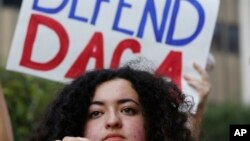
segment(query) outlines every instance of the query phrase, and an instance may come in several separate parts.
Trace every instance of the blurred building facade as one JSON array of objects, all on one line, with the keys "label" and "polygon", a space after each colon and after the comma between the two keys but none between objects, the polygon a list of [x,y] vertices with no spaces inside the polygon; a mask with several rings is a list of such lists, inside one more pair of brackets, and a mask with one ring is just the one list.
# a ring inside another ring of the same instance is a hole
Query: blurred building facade
[{"label": "blurred building facade", "polygon": [[[240,56],[239,33],[239,15],[238,10],[239,0],[221,0],[220,8],[211,48],[211,51],[215,58],[216,62],[214,70],[210,73],[212,84],[212,92],[209,101],[213,103],[230,102],[239,102],[241,99],[241,89],[240,66]],[[5,65],[6,63],[8,52],[11,45],[12,36],[13,36],[18,15],[20,0],[18,2],[10,1],[6,3],[6,0],[4,5],[0,6],[0,64]],[[2,0],[2,5],[4,1]]]},{"label": "blurred building facade", "polygon": [[212,92],[210,97],[210,101],[215,102],[238,102],[242,99],[240,98],[241,90],[240,71],[239,38],[239,30],[238,7],[239,1],[231,0],[221,0],[221,2],[216,26],[212,42],[211,51],[215,58],[216,62],[214,70],[211,72]]}]

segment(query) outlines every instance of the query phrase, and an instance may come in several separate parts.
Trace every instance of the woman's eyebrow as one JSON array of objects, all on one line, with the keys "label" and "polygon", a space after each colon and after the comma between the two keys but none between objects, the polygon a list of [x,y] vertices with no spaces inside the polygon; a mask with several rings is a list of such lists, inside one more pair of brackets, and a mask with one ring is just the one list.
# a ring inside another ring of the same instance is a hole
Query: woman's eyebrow
[{"label": "woman's eyebrow", "polygon": [[90,105],[100,105],[100,106],[104,105],[104,102],[100,101],[93,101],[93,103],[92,101]]},{"label": "woman's eyebrow", "polygon": [[[117,103],[119,104],[123,104],[129,102],[135,103],[137,105],[141,105],[136,101],[135,100],[128,98],[124,98],[126,99],[119,99]],[[97,105],[101,106],[105,105],[104,102],[100,101],[93,101],[93,103],[92,101],[90,105]]]},{"label": "woman's eyebrow", "polygon": [[128,98],[124,98],[126,99],[122,99],[118,100],[118,103],[121,104],[129,102],[135,103],[137,105],[141,105],[136,101],[135,100]]}]

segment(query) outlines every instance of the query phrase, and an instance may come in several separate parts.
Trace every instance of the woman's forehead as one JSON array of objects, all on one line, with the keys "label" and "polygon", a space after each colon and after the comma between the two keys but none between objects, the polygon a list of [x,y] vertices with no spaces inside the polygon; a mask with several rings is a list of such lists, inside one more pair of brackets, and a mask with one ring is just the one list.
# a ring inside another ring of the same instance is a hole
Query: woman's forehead
[{"label": "woman's forehead", "polygon": [[97,87],[94,94],[93,100],[107,100],[111,99],[115,100],[124,99],[133,99],[137,101],[138,101],[138,95],[136,91],[132,86],[131,82],[125,79],[119,78],[115,78],[117,79],[114,79],[104,82],[98,86]]}]

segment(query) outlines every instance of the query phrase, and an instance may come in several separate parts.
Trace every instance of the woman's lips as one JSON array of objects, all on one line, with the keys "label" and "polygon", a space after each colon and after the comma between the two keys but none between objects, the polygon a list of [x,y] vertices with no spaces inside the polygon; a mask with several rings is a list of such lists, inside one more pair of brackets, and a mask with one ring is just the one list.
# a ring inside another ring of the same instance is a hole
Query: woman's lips
[{"label": "woman's lips", "polygon": [[124,141],[124,137],[122,135],[116,134],[108,134],[104,139],[104,141]]}]

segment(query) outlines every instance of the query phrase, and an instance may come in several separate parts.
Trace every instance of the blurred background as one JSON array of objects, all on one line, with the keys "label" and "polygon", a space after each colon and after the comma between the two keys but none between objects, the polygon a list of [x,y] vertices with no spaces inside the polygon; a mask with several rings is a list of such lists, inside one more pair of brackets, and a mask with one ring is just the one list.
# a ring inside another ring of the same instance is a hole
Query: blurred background
[{"label": "blurred background", "polygon": [[[246,69],[242,64],[242,60],[247,58],[243,58],[247,46],[249,52],[250,44],[248,40],[250,40],[250,36],[245,36],[244,31],[250,31],[250,2],[246,2],[249,0],[221,0],[220,8],[215,30],[211,46],[211,52],[215,60],[215,67],[210,73],[210,77],[212,85],[212,92],[209,97],[208,104],[206,108],[202,130],[201,141],[211,141],[215,140],[220,141],[224,141],[229,140],[229,124],[250,124],[250,91],[247,91],[247,83],[250,84],[245,78],[250,78],[249,75],[245,76],[241,73]],[[5,69],[8,54],[15,28],[22,0],[0,0],[0,79],[10,114],[14,132],[15,140],[20,141],[27,140],[31,131],[36,125],[37,121],[41,115],[41,113],[53,97],[56,92],[62,85],[62,84],[23,74],[7,71]],[[248,56],[248,68],[250,64],[250,56]],[[246,21],[244,21],[248,19],[248,25]]]}]

